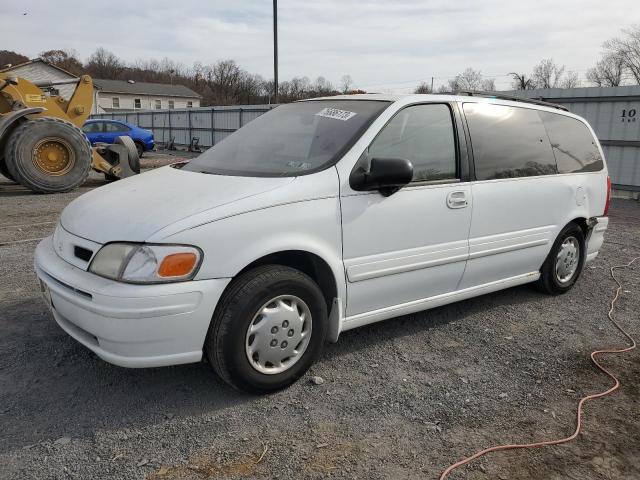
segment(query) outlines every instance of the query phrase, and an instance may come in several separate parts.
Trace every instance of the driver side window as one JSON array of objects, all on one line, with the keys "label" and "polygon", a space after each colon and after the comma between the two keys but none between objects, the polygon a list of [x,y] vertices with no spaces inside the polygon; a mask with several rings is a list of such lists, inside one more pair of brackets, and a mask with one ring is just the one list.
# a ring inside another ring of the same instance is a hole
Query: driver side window
[{"label": "driver side window", "polygon": [[103,122],[93,122],[84,125],[82,130],[86,133],[99,133],[103,131]]},{"label": "driver side window", "polygon": [[444,104],[427,104],[411,106],[403,109],[394,116],[373,141],[368,150],[367,158],[400,158],[410,160],[413,165],[413,182],[447,180],[456,178],[456,151],[452,117],[450,108]]}]

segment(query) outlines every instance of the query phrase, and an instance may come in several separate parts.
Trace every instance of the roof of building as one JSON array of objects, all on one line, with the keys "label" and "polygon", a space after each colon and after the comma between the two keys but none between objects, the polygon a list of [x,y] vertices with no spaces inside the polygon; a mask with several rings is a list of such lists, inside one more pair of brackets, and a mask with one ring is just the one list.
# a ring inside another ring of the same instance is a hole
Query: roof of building
[{"label": "roof of building", "polygon": [[8,67],[0,68],[0,73],[7,72],[17,69],[17,68],[26,66],[37,63],[41,63],[58,70],[73,78],[77,78],[77,76],[62,68],[44,60],[41,58],[35,58],[23,63],[12,65]]},{"label": "roof of building", "polygon": [[200,98],[202,96],[182,84],[168,84],[141,82],[118,80],[94,79],[94,85],[101,91],[109,93],[135,94],[142,95],[167,96],[177,97]]}]

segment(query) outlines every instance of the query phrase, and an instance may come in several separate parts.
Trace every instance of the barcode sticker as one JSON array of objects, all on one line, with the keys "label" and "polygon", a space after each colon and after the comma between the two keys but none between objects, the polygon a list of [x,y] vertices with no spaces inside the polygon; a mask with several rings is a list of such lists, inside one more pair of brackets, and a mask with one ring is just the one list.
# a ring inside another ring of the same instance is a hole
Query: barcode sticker
[{"label": "barcode sticker", "polygon": [[347,111],[328,107],[323,109],[319,112],[314,115],[319,116],[345,121],[346,121],[358,114],[355,112]]}]

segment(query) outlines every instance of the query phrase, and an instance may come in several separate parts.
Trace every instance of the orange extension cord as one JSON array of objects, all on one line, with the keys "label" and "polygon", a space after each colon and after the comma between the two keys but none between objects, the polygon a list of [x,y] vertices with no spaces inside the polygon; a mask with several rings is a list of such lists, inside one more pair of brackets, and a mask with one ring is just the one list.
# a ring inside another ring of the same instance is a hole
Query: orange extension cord
[{"label": "orange extension cord", "polygon": [[540,447],[565,443],[575,439],[581,430],[582,424],[582,414],[583,404],[589,400],[603,397],[619,389],[620,383],[616,376],[604,367],[597,361],[596,356],[603,354],[618,354],[634,350],[636,347],[636,343],[633,337],[624,330],[613,318],[613,313],[615,304],[619,297],[622,286],[621,282],[617,279],[614,273],[615,269],[628,268],[640,258],[640,256],[633,258],[628,264],[609,267],[611,276],[618,286],[614,296],[610,303],[610,308],[608,312],[608,317],[615,326],[630,342],[630,346],[618,349],[610,349],[598,350],[591,353],[590,357],[594,364],[614,381],[614,385],[608,389],[598,393],[587,395],[580,400],[577,407],[577,418],[575,430],[571,435],[560,439],[536,442],[525,444],[519,444],[501,445],[487,448],[476,453],[453,464],[443,471],[438,480],[444,480],[454,470],[478,458],[491,452],[516,449]]}]

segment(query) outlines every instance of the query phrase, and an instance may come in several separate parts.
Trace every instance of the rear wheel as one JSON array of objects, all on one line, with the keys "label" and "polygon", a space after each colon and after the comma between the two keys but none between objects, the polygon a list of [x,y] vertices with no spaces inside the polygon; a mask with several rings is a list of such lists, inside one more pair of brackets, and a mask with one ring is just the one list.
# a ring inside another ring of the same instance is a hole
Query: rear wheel
[{"label": "rear wheel", "polygon": [[555,295],[565,293],[571,289],[579,277],[583,268],[585,259],[585,243],[584,234],[581,228],[575,223],[570,223],[561,231],[553,245],[551,250],[540,271],[541,275],[535,286],[543,292]]},{"label": "rear wheel", "polygon": [[327,326],[327,306],[321,290],[315,282],[305,274],[292,268],[276,265],[267,265],[248,271],[236,279],[221,298],[214,314],[205,345],[208,359],[219,376],[233,387],[253,393],[266,393],[285,388],[303,375],[319,355],[326,336]]},{"label": "rear wheel", "polygon": [[90,144],[81,130],[72,124],[60,119],[49,117],[44,117],[24,122],[11,133],[6,145],[4,155],[7,170],[18,183],[36,192],[45,193],[65,192],[78,187],[86,181],[91,166],[92,156]]}]

